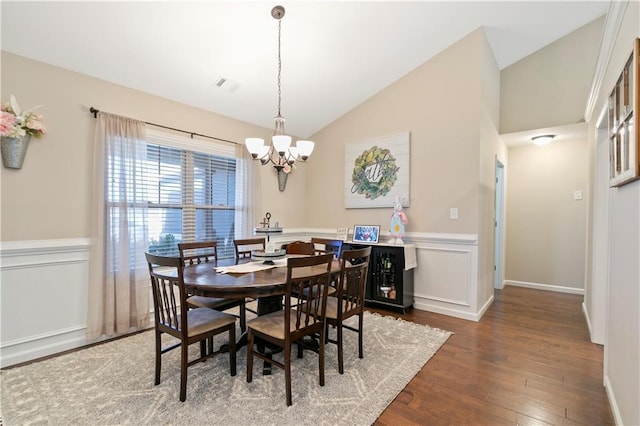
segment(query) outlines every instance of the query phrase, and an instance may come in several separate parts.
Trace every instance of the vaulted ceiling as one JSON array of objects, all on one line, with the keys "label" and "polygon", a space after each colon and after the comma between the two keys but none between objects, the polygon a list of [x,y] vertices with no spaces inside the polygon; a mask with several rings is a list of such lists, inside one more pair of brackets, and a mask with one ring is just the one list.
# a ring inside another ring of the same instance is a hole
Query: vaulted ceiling
[{"label": "vaulted ceiling", "polygon": [[[128,87],[269,128],[277,111],[277,21],[271,17],[271,9],[278,3],[237,1],[45,2],[1,1],[1,41],[3,50]],[[282,22],[282,114],[287,120],[287,132],[302,137],[308,137],[479,27],[483,27],[500,70],[607,13],[609,1],[420,1],[404,2],[292,1],[281,4],[287,9]]]}]

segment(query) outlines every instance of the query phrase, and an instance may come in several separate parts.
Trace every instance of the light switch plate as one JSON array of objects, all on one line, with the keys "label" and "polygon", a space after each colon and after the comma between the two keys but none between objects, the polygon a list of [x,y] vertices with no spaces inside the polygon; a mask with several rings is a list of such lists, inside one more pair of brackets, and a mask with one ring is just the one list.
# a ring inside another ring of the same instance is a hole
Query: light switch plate
[{"label": "light switch plate", "polygon": [[574,191],[574,200],[581,200],[583,199],[583,195],[582,191],[578,190]]},{"label": "light switch plate", "polygon": [[450,219],[455,220],[457,220],[459,216],[458,215],[458,208],[450,208]]}]

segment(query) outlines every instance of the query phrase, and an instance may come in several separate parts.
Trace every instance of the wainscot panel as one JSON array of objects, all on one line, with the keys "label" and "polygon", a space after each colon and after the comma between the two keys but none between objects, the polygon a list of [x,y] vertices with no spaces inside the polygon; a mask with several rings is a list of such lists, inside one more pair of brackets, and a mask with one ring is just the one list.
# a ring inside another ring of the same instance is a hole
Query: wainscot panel
[{"label": "wainscot panel", "polygon": [[[403,242],[416,245],[418,266],[414,271],[414,308],[474,321],[478,321],[491,304],[493,296],[480,307],[477,301],[478,289],[478,236],[473,234],[417,233],[407,233]],[[286,228],[284,233],[278,236],[278,242],[293,241],[297,239],[308,241],[313,236],[328,238],[336,238],[336,229],[295,229],[288,232]],[[381,232],[379,241],[387,241],[390,237],[388,232]]]},{"label": "wainscot panel", "polygon": [[4,367],[87,344],[85,337],[87,301],[88,265],[90,239],[65,239],[63,240],[23,241],[2,242],[0,250],[0,282],[1,316],[0,365]]}]

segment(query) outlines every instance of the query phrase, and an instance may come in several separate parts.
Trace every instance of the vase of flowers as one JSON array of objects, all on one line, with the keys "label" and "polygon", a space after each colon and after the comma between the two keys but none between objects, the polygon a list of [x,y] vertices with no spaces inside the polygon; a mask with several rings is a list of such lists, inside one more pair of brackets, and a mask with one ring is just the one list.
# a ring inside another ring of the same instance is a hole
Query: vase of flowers
[{"label": "vase of flowers", "polygon": [[16,169],[21,169],[30,140],[32,136],[39,138],[46,133],[46,129],[42,123],[42,116],[33,112],[40,106],[23,111],[18,104],[14,95],[11,95],[9,102],[1,105],[0,114],[0,123],[1,153],[4,167]]}]

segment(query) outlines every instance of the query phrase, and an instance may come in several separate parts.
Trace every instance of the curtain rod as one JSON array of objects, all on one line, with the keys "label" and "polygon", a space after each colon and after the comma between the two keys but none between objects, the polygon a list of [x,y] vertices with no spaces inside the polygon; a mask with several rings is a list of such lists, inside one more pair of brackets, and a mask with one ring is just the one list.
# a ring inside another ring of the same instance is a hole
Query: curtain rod
[{"label": "curtain rod", "polygon": [[[192,139],[196,136],[207,138],[220,141],[234,144],[238,145],[239,143],[237,142],[220,138],[189,131],[184,130],[171,127],[159,124],[143,121],[145,124],[166,129],[188,134],[189,134]],[[89,112],[96,118],[100,110],[90,106]]]}]

